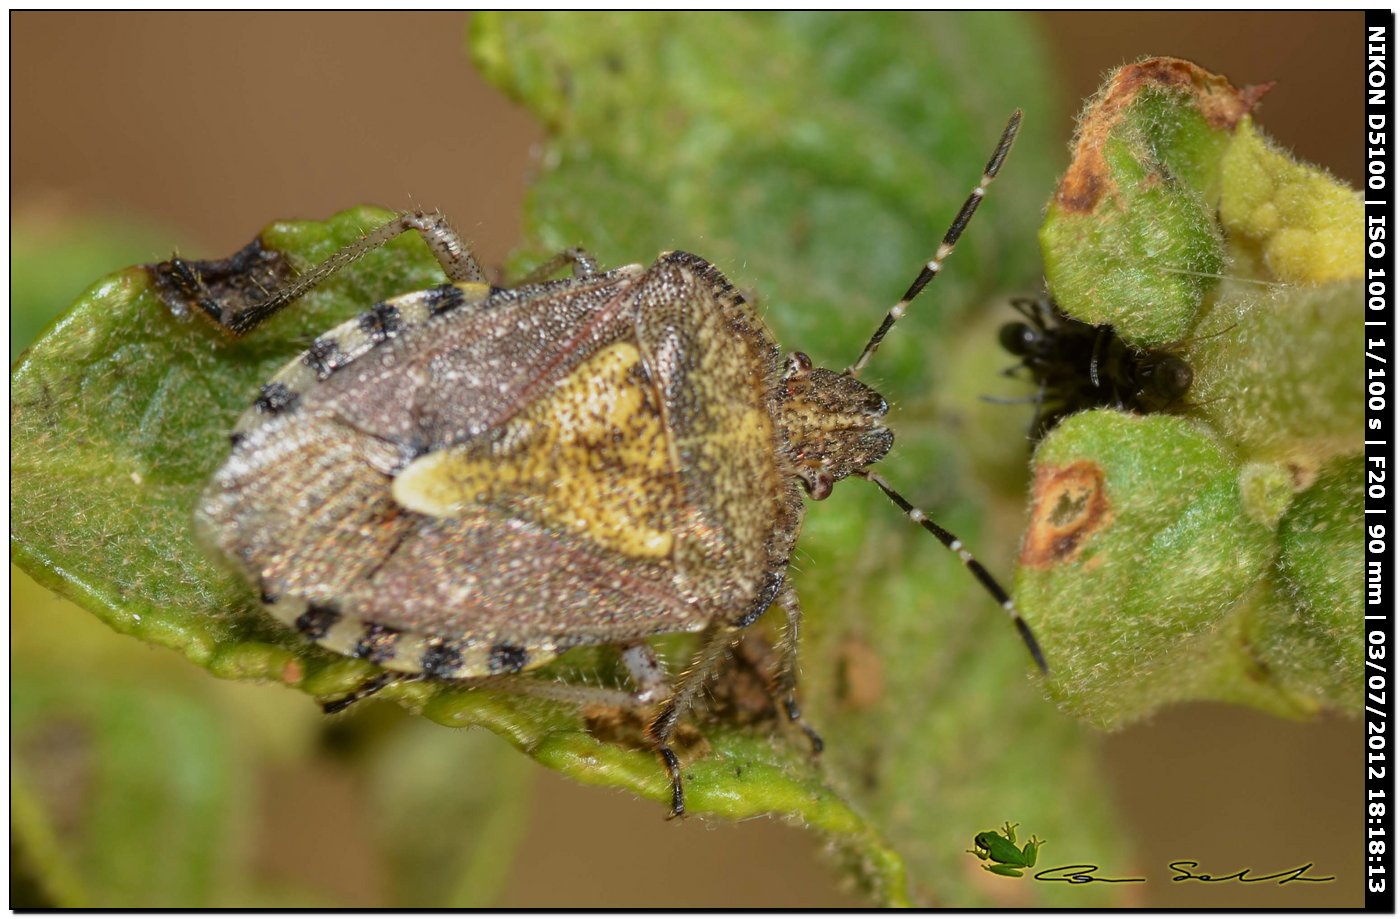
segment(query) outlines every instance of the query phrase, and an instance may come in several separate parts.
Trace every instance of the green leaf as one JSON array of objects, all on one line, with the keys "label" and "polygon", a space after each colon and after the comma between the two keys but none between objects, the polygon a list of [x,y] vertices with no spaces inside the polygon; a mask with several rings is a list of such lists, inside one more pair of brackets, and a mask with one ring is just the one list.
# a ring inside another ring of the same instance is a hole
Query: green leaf
[{"label": "green leaf", "polygon": [[[12,377],[14,559],[43,582],[72,597],[117,630],[178,651],[222,678],[283,680],[317,696],[342,695],[358,687],[374,669],[363,662],[344,659],[308,645],[261,613],[248,587],[213,561],[194,542],[190,523],[195,499],[221,458],[229,429],[256,386],[321,330],[394,292],[421,288],[443,280],[421,240],[405,238],[338,276],[247,340],[233,342],[196,317],[175,317],[154,292],[148,270],[136,267],[93,286],[46,338],[23,359]],[[600,742],[587,733],[576,711],[503,693],[410,684],[385,690],[449,726],[485,725],[547,764],[589,782],[619,785],[664,801],[668,795],[664,774],[652,754]],[[795,750],[770,750],[765,740],[738,734],[732,757],[757,785],[757,793],[724,788],[707,795],[705,779],[731,773],[736,764],[697,764],[692,773],[691,808],[731,816],[800,810],[814,825],[868,842],[878,877],[900,893],[899,864],[851,808],[813,782],[811,768]],[[385,212],[361,208],[322,224],[276,224],[262,235],[265,245],[312,265],[390,216]],[[776,764],[794,764],[789,775]]]},{"label": "green leaf", "polygon": [[1226,451],[1189,421],[1164,416],[1142,417],[1106,410],[1079,414],[1063,422],[1037,450],[1032,514],[1017,580],[1017,597],[1026,609],[1040,612],[1035,621],[1048,655],[1055,661],[1054,690],[1069,712],[1103,727],[1116,727],[1164,703],[1196,698],[1248,700],[1279,712],[1298,713],[1298,704],[1250,678],[1254,666],[1240,640],[1237,615],[1248,609],[1251,589],[1267,576],[1274,554],[1273,532],[1245,511],[1235,463]]},{"label": "green leaf", "polygon": [[1249,632],[1255,653],[1274,679],[1317,704],[1345,710],[1354,705],[1356,690],[1362,679],[1363,631],[1357,627],[1357,611],[1363,608],[1362,579],[1357,576],[1356,560],[1363,554],[1363,532],[1356,522],[1364,478],[1362,458],[1358,455],[1339,458],[1324,466],[1314,483],[1297,497],[1279,527],[1279,576],[1271,586],[1274,602],[1260,605],[1257,622]]},{"label": "green leaf", "polygon": [[1112,325],[1126,341],[1144,346],[1180,339],[1189,329],[1204,295],[1224,264],[1223,240],[1214,218],[1220,187],[1219,164],[1236,123],[1247,114],[1258,94],[1235,90],[1227,81],[1188,62],[1154,57],[1123,68],[1113,74],[1082,115],[1072,161],[1050,204],[1040,235],[1047,283],[1065,312],[1088,323]]},{"label": "green leaf", "polygon": [[[1025,20],[1008,16],[484,16],[476,18],[475,52],[490,76],[540,114],[553,132],[529,206],[530,247],[519,268],[564,245],[586,244],[607,265],[653,258],[662,248],[693,248],[757,297],[781,341],[808,350],[821,363],[844,367],[929,256],[979,174],[1006,117],[1019,105],[1028,115],[1019,146],[943,273],[883,346],[868,375],[894,400],[899,444],[885,474],[1003,571],[1011,535],[1007,506],[989,515],[958,481],[963,445],[945,422],[977,394],[939,392],[947,359],[962,347],[951,331],[989,295],[1036,274],[1029,222],[1049,186],[1055,128],[1046,58]],[[827,835],[878,902],[1105,904],[1115,892],[1036,888],[986,875],[965,851],[975,833],[1011,818],[1081,859],[1121,853],[1082,732],[1042,701],[1013,630],[956,559],[899,516],[875,489],[851,484],[811,512],[795,563],[808,612],[803,704],[829,741],[826,757],[814,764],[800,736],[773,721],[702,715],[683,752],[690,810],[732,819],[777,813]],[[406,237],[346,270],[244,340],[231,341],[198,317],[171,315],[140,267],[98,282],[15,370],[12,387],[14,558],[119,631],[171,648],[223,678],[284,681],[316,696],[349,692],[373,670],[302,643],[263,614],[248,587],[203,554],[190,533],[193,501],[226,452],[227,430],[264,381],[318,332],[383,298],[442,280],[424,245]],[[568,706],[478,689],[422,684],[395,685],[383,693],[447,726],[484,725],[543,763],[577,779],[666,801],[669,787],[655,755]],[[319,224],[274,224],[261,242],[302,267],[319,261],[388,215],[364,208]],[[570,655],[555,672],[607,670],[605,654]]]},{"label": "green leaf", "polygon": [[1249,250],[1262,265],[1258,272],[1294,284],[1316,284],[1360,278],[1362,271],[1362,251],[1355,243],[1364,234],[1360,192],[1345,186],[1317,167],[1297,162],[1280,150],[1246,118],[1234,133],[1220,165],[1221,181],[1220,220],[1239,250]]},{"label": "green leaf", "polygon": [[1362,321],[1361,196],[1316,168],[1295,162],[1276,149],[1247,116],[1262,90],[1236,90],[1224,79],[1183,61],[1149,58],[1116,72],[1083,115],[1076,150],[1041,232],[1051,293],[1066,310],[1087,322],[1106,323],[1142,346],[1166,347],[1192,365],[1195,383],[1174,417],[1136,418],[1105,410],[1076,415],[1044,441],[1036,454],[1036,486],[1016,594],[1058,666],[1052,690],[1066,710],[1100,726],[1119,727],[1171,702],[1198,699],[1233,701],[1298,718],[1328,706],[1349,710],[1361,677],[1360,632],[1335,618],[1360,607],[1360,584],[1354,566],[1362,498],[1359,483],[1364,372],[1355,334]]},{"label": "green leaf", "polygon": [[1196,408],[1193,412],[1242,458],[1291,465],[1300,486],[1305,485],[1329,458],[1361,451],[1364,397],[1364,353],[1358,346],[1356,330],[1363,327],[1364,298],[1361,278],[1318,285],[1261,285],[1238,279],[1225,280],[1202,308],[1195,341],[1187,352],[1197,378],[1189,397]]}]

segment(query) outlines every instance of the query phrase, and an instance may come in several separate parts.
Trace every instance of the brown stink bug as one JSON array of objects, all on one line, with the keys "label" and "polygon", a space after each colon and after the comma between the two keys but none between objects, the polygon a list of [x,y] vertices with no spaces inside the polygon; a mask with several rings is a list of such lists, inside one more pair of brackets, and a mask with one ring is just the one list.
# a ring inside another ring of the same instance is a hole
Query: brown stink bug
[{"label": "brown stink bug", "polygon": [[[671,251],[652,264],[601,271],[582,250],[564,253],[525,282],[507,289],[486,284],[474,258],[441,217],[406,213],[244,310],[222,305],[196,264],[174,261],[161,267],[184,298],[239,335],[362,255],[405,231],[416,230],[429,243],[452,283],[392,298],[322,335],[268,383],[234,428],[232,452],[197,504],[197,524],[204,537],[248,577],[271,614],[326,648],[380,665],[386,673],[328,710],[337,710],[397,679],[493,680],[534,668],[579,645],[616,645],[633,680],[630,704],[649,710],[647,738],[669,770],[674,815],[685,810],[680,768],[671,743],[679,720],[741,631],[776,603],[788,620],[774,685],[786,715],[821,743],[799,718],[795,674],[801,611],[786,571],[805,512],[804,495],[821,501],[839,480],[854,475],[875,483],[909,516],[955,552],[1011,617],[1041,668],[1041,653],[1006,593],[956,539],[903,499],[872,468],[892,447],[886,400],[857,377],[906,306],[941,269],[1012,146],[1021,118],[1012,116],[981,178],[919,276],[846,372],[816,368],[800,351],[784,355],[753,309],[713,265],[694,255]],[[676,632],[702,632],[697,660],[673,682],[646,639]],[[592,691],[521,677],[517,690],[586,701]],[[571,262],[572,277],[540,281]]]}]

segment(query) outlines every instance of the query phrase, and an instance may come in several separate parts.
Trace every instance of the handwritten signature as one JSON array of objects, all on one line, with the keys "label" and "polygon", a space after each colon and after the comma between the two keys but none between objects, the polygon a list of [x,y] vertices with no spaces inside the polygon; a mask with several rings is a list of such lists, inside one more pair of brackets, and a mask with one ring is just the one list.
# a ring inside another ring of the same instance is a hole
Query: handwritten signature
[{"label": "handwritten signature", "polygon": [[[1296,881],[1324,883],[1334,881],[1336,876],[1312,877],[1305,874],[1315,866],[1311,863],[1267,875],[1251,876],[1252,869],[1248,867],[1227,875],[1196,874],[1191,869],[1200,868],[1200,863],[1192,860],[1173,861],[1168,865],[1175,873],[1171,879],[1174,883],[1189,881],[1208,883],[1235,881],[1243,883],[1256,883],[1274,880],[1280,885]],[[1143,883],[1148,879],[1140,877],[1102,877],[1095,874],[1100,870],[1099,866],[1087,863],[1061,866],[1045,869],[1034,874],[1034,878],[1039,881],[1075,884],[1102,883]]]},{"label": "handwritten signature", "polygon": [[1145,882],[1147,878],[1118,878],[1098,877],[1093,873],[1099,870],[1099,866],[1091,864],[1077,864],[1056,867],[1043,870],[1033,875],[1036,880],[1074,884],[1098,883],[1138,883]]},{"label": "handwritten signature", "polygon": [[1245,883],[1254,883],[1275,880],[1281,885],[1294,881],[1319,882],[1328,882],[1336,880],[1335,876],[1323,877],[1308,877],[1304,874],[1313,867],[1313,863],[1307,863],[1296,868],[1283,871],[1274,874],[1255,877],[1249,876],[1251,868],[1245,868],[1233,874],[1221,876],[1213,876],[1209,874],[1194,874],[1188,868],[1199,868],[1199,862],[1186,860],[1169,863],[1169,867],[1178,873],[1171,878],[1173,882],[1194,880],[1204,882],[1215,882],[1235,880]]}]

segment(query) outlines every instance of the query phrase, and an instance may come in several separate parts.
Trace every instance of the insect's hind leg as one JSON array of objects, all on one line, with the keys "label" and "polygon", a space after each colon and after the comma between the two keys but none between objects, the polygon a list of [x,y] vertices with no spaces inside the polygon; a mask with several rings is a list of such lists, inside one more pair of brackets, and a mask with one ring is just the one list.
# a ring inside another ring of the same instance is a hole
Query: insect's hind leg
[{"label": "insect's hind leg", "polygon": [[406,232],[415,231],[424,239],[449,279],[455,282],[484,282],[484,275],[468,246],[442,215],[415,211],[401,213],[298,276],[293,274],[280,254],[263,248],[258,239],[227,261],[191,262],[176,257],[153,267],[157,286],[176,309],[196,308],[235,336],[242,336],[331,276]]},{"label": "insect's hind leg", "polygon": [[[650,702],[652,697],[599,686],[576,686],[541,678],[527,674],[506,674],[496,676],[462,679],[441,679],[444,685],[467,689],[483,689],[580,706],[587,705],[604,705],[621,708],[642,708]],[[342,698],[322,703],[323,713],[336,714],[365,699],[373,696],[392,685],[435,679],[428,674],[419,672],[399,672],[386,670],[372,677]]]}]

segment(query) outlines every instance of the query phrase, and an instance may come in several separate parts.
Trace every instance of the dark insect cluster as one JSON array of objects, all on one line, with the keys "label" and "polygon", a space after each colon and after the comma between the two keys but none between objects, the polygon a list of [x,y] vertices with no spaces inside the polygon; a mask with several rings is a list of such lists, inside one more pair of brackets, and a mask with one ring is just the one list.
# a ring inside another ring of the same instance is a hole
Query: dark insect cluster
[{"label": "dark insect cluster", "polygon": [[1007,373],[1026,377],[1038,386],[1034,401],[1036,412],[1028,435],[1035,443],[1069,415],[1092,408],[1112,408],[1142,414],[1179,410],[1193,382],[1194,371],[1174,348],[1133,349],[1109,325],[1093,325],[1066,315],[1052,299],[1014,299],[1011,304],[1026,320],[1004,323],[998,335],[1003,348],[1020,360]]}]

